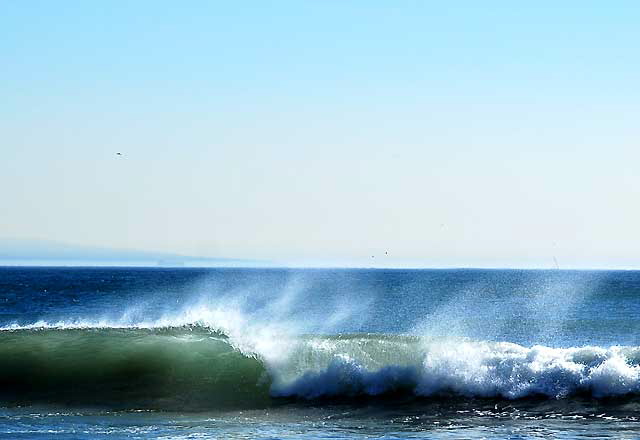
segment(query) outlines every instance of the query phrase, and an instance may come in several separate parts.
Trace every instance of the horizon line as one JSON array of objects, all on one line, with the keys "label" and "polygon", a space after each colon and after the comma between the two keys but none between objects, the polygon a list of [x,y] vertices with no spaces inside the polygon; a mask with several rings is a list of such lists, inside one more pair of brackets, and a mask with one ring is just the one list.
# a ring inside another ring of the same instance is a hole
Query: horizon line
[{"label": "horizon line", "polygon": [[130,264],[88,264],[84,263],[78,264],[71,263],[67,264],[28,264],[4,262],[0,261],[0,268],[115,268],[124,269],[128,268],[145,269],[249,269],[264,270],[268,269],[279,270],[290,270],[294,269],[307,270],[429,270],[516,270],[527,271],[639,271],[640,268],[628,267],[569,267],[563,268],[534,266],[528,267],[489,266],[485,267],[477,266],[367,266],[303,265],[289,265],[285,264],[263,265],[172,265]]}]

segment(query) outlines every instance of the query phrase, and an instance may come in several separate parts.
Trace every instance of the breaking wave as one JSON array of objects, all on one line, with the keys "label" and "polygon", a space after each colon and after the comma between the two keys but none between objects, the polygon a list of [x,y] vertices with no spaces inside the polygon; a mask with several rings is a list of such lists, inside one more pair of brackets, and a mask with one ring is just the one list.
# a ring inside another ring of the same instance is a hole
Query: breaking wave
[{"label": "breaking wave", "polygon": [[369,334],[283,336],[263,329],[249,328],[244,333],[237,327],[206,325],[202,323],[171,325],[118,325],[103,323],[48,324],[42,322],[27,326],[0,328],[0,399],[5,404],[49,403],[106,405],[127,408],[183,409],[188,408],[259,408],[290,400],[343,399],[395,396],[426,398],[448,397],[517,399],[531,397],[563,399],[579,396],[600,398],[640,394],[640,347],[596,347],[556,348],[541,346],[526,347],[511,343],[452,339],[436,339],[418,336]]}]

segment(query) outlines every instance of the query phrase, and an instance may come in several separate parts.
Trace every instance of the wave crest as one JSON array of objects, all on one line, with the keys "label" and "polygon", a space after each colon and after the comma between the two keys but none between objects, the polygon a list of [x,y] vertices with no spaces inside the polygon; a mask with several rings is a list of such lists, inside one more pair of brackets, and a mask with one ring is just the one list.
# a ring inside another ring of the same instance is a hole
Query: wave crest
[{"label": "wave crest", "polygon": [[[215,328],[197,323],[189,325],[157,327],[115,327],[79,325],[13,327],[0,331],[0,401],[12,403],[51,402],[161,408],[262,407],[274,403],[273,398],[301,399],[346,398],[393,395],[435,398],[445,396],[516,399],[534,396],[558,399],[584,395],[600,398],[627,395],[640,395],[640,347],[600,347],[554,348],[542,346],[524,347],[513,343],[446,339],[432,339],[402,335],[361,334],[329,336],[311,335],[272,341],[272,333],[244,334],[239,344],[234,336]],[[282,343],[287,343],[287,351],[282,351]],[[277,350],[277,356],[268,350]]]}]

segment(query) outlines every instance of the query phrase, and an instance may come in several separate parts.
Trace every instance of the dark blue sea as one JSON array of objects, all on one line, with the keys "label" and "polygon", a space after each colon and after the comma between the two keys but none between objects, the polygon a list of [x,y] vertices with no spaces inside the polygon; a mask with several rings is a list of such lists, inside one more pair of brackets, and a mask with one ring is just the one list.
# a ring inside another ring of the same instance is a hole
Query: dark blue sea
[{"label": "dark blue sea", "polygon": [[0,438],[9,439],[234,439],[445,438],[449,439],[606,438],[640,438],[640,271],[295,269],[39,268],[0,267]]}]

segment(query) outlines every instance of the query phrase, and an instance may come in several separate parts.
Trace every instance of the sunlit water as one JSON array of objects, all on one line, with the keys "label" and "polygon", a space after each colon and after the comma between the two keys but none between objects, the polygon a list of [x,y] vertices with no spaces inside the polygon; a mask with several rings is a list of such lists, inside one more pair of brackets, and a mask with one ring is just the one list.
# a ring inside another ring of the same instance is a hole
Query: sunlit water
[{"label": "sunlit water", "polygon": [[640,272],[433,270],[417,271],[339,270],[0,268],[0,438],[561,438],[639,438],[640,395]]}]

